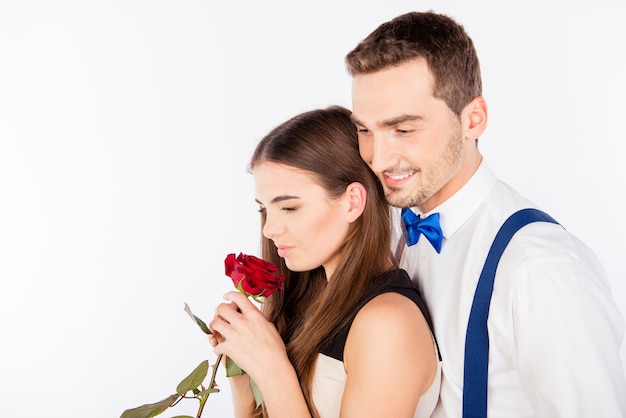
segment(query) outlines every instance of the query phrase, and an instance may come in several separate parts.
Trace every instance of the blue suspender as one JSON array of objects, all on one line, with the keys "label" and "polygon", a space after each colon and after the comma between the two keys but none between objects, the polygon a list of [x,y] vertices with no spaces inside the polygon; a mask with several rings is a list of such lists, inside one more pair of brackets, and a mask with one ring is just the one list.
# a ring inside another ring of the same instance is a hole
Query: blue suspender
[{"label": "blue suspender", "polygon": [[489,344],[487,325],[487,320],[493,288],[494,279],[498,263],[509,241],[518,230],[529,223],[540,221],[558,224],[553,218],[541,211],[534,209],[523,209],[511,215],[504,223],[498,232],[488,254],[476,288],[469,318],[466,334],[463,391],[463,418],[485,418],[487,414],[487,387]]}]

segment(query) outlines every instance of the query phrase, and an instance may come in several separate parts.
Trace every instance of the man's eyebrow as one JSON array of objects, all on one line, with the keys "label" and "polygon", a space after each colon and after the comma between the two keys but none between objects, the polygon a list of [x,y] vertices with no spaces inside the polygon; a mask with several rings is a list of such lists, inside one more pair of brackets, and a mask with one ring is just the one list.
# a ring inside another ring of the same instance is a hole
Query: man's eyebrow
[{"label": "man's eyebrow", "polygon": [[402,115],[397,117],[382,121],[380,123],[381,126],[388,127],[398,125],[403,123],[422,120],[423,118],[422,116],[416,115],[410,115],[406,114],[408,115]]},{"label": "man's eyebrow", "polygon": [[[393,126],[407,122],[423,120],[423,116],[406,114],[379,122],[377,125],[381,127],[389,127]],[[367,126],[352,115],[351,119],[354,124],[358,126]]]},{"label": "man's eyebrow", "polygon": [[[273,204],[281,202],[286,200],[299,199],[301,198],[297,196],[287,195],[282,195],[274,198],[270,201],[270,204]],[[255,202],[261,205],[264,204],[255,198]]]}]

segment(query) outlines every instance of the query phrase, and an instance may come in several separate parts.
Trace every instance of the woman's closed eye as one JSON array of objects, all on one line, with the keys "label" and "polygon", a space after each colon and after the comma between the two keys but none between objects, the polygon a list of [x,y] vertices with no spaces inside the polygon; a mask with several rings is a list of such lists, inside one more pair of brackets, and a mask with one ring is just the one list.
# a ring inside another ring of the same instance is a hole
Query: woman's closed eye
[{"label": "woman's closed eye", "polygon": [[[279,208],[281,211],[290,212],[296,211],[298,208],[295,206],[283,206]],[[267,209],[264,207],[259,207],[257,211],[263,214],[267,212]]]}]

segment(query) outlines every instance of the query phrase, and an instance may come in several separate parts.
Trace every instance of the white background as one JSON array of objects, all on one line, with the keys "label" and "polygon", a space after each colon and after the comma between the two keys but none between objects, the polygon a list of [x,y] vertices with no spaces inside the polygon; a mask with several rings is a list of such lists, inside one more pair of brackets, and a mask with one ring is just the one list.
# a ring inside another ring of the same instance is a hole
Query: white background
[{"label": "white background", "polygon": [[[206,339],[182,310],[185,301],[206,320],[231,285],[223,272],[223,257],[232,251],[258,254],[259,230],[251,178],[245,166],[257,141],[278,123],[303,110],[335,104],[350,107],[350,80],[344,69],[343,56],[380,23],[406,11],[434,9],[458,19],[474,39],[481,61],[491,122],[479,146],[493,170],[589,244],[607,266],[617,304],[626,313],[625,217],[624,126],[626,87],[624,53],[626,7],[624,1],[398,1],[238,1],[146,0],[70,1],[0,0],[0,415],[10,417],[118,417],[124,409],[159,400],[174,392],[177,383],[202,360],[214,358]],[[225,378],[221,377],[223,392],[212,396],[204,416],[230,416],[230,396]],[[195,412],[195,401],[189,400],[162,416]]]}]

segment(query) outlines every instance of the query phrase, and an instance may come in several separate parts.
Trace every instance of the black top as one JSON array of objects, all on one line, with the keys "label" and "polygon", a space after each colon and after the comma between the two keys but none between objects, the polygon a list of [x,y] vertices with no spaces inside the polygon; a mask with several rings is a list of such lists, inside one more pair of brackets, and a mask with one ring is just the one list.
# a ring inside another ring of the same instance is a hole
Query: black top
[{"label": "black top", "polygon": [[381,286],[373,293],[362,299],[360,303],[356,305],[348,321],[334,334],[333,338],[322,347],[321,353],[343,362],[343,356],[344,348],[349,331],[354,319],[361,308],[375,297],[381,294],[392,292],[406,296],[416,304],[423,314],[434,337],[432,322],[426,305],[420,294],[418,287],[409,277],[405,270],[399,269],[394,269],[382,274],[379,280],[386,281],[386,286]]}]

